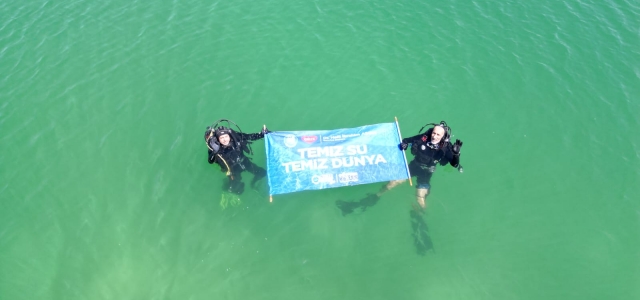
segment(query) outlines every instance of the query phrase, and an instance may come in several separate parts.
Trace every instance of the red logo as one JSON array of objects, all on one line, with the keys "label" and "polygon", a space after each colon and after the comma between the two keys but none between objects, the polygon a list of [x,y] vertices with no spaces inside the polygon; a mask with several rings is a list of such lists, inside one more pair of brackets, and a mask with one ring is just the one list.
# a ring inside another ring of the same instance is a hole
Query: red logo
[{"label": "red logo", "polygon": [[319,139],[318,138],[317,136],[301,136],[301,139],[302,141],[310,144],[315,142]]}]

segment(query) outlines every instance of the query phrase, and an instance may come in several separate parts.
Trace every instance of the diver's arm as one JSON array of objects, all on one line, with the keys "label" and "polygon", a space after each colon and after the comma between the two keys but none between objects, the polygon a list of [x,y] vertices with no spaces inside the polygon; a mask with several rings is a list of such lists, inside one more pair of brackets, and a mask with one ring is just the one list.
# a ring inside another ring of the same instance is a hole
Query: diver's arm
[{"label": "diver's arm", "polygon": [[460,160],[460,154],[452,154],[452,159],[451,157],[450,164],[455,168],[457,168],[459,164]]},{"label": "diver's arm", "polygon": [[422,138],[423,138],[424,135],[420,134],[415,136],[403,139],[402,139],[400,144],[398,145],[401,150],[405,150],[409,148],[414,142]]},{"label": "diver's arm", "polygon": [[456,155],[452,152],[451,152],[449,147],[448,146],[442,150],[443,152],[443,156],[439,161],[438,163],[442,166],[447,166],[445,165],[449,164],[455,168],[457,168],[459,163],[459,155]]},{"label": "diver's arm", "polygon": [[258,140],[264,138],[264,134],[260,132],[258,133],[253,133],[249,134],[243,133],[237,133],[239,134],[241,139],[245,141],[251,141]]},{"label": "diver's arm", "polygon": [[208,155],[208,161],[211,165],[212,164],[216,161],[216,155],[219,151],[220,149],[220,145],[219,145],[215,136],[211,136],[207,139]]},{"label": "diver's arm", "polygon": [[402,140],[399,146],[401,148],[399,149],[405,150],[410,147],[413,143],[423,138],[424,136],[423,134],[419,134],[419,135],[414,136],[402,139]]},{"label": "diver's arm", "polygon": [[240,134],[242,139],[246,141],[251,141],[258,140],[264,138],[264,135],[269,133],[272,131],[269,131],[265,125],[261,131],[261,132],[249,134],[242,133],[238,133]]},{"label": "diver's arm", "polygon": [[420,140],[425,135],[423,134],[419,134],[414,136],[402,139],[402,143],[409,144],[411,144],[415,142],[416,141]]},{"label": "diver's arm", "polygon": [[460,160],[460,153],[463,142],[458,139],[457,138],[454,144],[449,143],[450,147],[451,148],[449,148],[453,156],[451,162],[450,162],[452,166],[457,168],[459,164]]},{"label": "diver's arm", "polygon": [[208,152],[208,160],[209,164],[213,164],[216,160],[216,156],[214,152],[210,150]]},{"label": "diver's arm", "polygon": [[449,142],[445,149],[444,150],[446,161],[443,162],[442,165],[446,165],[447,160],[448,161],[450,165],[456,168],[458,167],[460,160],[460,153],[456,153],[453,149],[453,145]]}]

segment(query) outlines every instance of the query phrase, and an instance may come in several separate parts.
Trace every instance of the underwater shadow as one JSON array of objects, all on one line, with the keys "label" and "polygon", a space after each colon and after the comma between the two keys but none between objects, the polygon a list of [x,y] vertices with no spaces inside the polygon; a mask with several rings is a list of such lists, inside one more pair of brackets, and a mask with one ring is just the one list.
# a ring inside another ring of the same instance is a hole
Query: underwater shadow
[{"label": "underwater shadow", "polygon": [[410,214],[412,233],[417,254],[421,256],[425,256],[427,252],[431,251],[435,251],[434,246],[432,240],[429,235],[428,227],[421,213],[414,210],[411,210]]},{"label": "underwater shadow", "polygon": [[367,208],[374,206],[381,198],[375,194],[369,194],[363,198],[356,201],[351,202],[347,201],[339,200],[336,201],[336,205],[341,211],[343,216],[350,214],[359,210],[360,213],[365,212]]}]

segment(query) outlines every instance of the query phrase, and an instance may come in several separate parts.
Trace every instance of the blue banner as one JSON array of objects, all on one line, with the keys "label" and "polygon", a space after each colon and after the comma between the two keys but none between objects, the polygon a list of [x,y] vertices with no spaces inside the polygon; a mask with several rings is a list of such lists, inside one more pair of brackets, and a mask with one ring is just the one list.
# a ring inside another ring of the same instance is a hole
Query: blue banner
[{"label": "blue banner", "polygon": [[399,133],[396,123],[384,123],[345,129],[309,131],[285,131],[271,132],[265,136],[267,159],[268,180],[271,195],[355,185],[410,178],[404,154],[398,147],[400,140]]}]

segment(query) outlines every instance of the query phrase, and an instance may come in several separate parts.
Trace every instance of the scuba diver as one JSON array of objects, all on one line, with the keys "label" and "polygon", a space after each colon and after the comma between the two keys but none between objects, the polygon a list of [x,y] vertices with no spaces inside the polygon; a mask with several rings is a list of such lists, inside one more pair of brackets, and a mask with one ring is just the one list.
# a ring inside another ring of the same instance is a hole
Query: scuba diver
[{"label": "scuba diver", "polygon": [[[208,162],[211,164],[216,163],[221,167],[221,171],[226,173],[226,181],[225,185],[228,185],[228,191],[239,195],[243,193],[244,189],[244,184],[242,181],[242,175],[243,171],[247,171],[255,175],[250,186],[254,187],[257,181],[265,177],[267,173],[265,169],[255,164],[245,154],[253,154],[250,144],[253,141],[261,139],[269,132],[265,126],[260,133],[244,134],[234,122],[224,119],[220,119],[211,126],[207,127],[204,137],[208,148]],[[232,126],[238,130],[231,129]]]},{"label": "scuba diver", "polygon": [[[426,198],[429,193],[430,187],[430,180],[438,164],[443,166],[449,164],[463,173],[462,167],[460,164],[460,151],[463,144],[460,140],[456,139],[455,144],[450,142],[452,131],[445,121],[441,121],[439,124],[433,123],[427,124],[420,129],[418,135],[403,139],[399,145],[400,150],[405,150],[411,147],[411,152],[415,157],[409,164],[409,170],[412,177],[417,177],[416,201],[420,208],[414,206],[415,209],[422,212],[427,208]],[[369,194],[364,198],[356,202],[347,202],[339,200],[335,203],[342,211],[343,215],[353,212],[357,208],[364,210],[378,201],[381,195],[407,180],[394,180],[387,183],[377,194]],[[434,126],[423,133],[422,130],[428,126]]]}]

